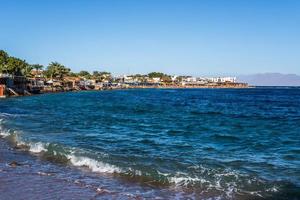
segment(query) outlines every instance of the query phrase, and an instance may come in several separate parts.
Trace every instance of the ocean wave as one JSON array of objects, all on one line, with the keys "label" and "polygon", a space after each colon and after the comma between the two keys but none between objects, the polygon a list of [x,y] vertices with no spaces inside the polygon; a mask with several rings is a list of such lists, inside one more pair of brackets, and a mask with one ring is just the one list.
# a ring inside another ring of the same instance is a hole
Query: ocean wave
[{"label": "ocean wave", "polygon": [[[119,177],[124,177],[138,181],[150,183],[156,185],[174,186],[177,188],[187,188],[194,187],[203,189],[205,191],[222,191],[226,198],[234,198],[234,194],[238,193],[251,193],[255,192],[258,196],[263,192],[259,188],[264,184],[264,180],[250,178],[249,176],[237,172],[233,170],[227,169],[225,170],[208,168],[203,166],[194,166],[194,168],[188,168],[193,173],[187,173],[179,172],[173,173],[161,172],[154,169],[150,171],[139,167],[132,167],[126,166],[122,167],[114,164],[105,162],[91,152],[81,149],[68,147],[58,144],[36,141],[28,141],[21,137],[22,133],[9,129],[5,129],[0,125],[0,135],[4,138],[13,141],[15,146],[19,148],[32,153],[35,155],[39,155],[52,161],[67,163],[80,168],[86,168],[95,173],[104,173],[113,174]],[[278,185],[270,183],[269,188],[265,188],[265,191],[274,192],[280,191]],[[243,188],[250,188],[249,186],[257,188],[253,191],[247,191]]]},{"label": "ocean wave", "polygon": [[121,173],[122,171],[120,168],[113,165],[112,165],[86,157],[71,155],[67,155],[67,157],[71,163],[75,166],[81,167],[85,167],[89,168],[92,172],[109,173]]},{"label": "ocean wave", "polygon": [[6,137],[7,137],[11,134],[9,130],[4,130],[0,125],[0,136],[5,138]]},{"label": "ocean wave", "polygon": [[19,114],[5,113],[1,112],[3,113],[0,113],[0,117],[3,119],[4,118],[14,118],[28,116],[28,114]]},{"label": "ocean wave", "polygon": [[4,119],[0,120],[0,137],[1,137],[11,142],[16,143],[21,142],[21,140],[19,140],[19,132],[15,130],[9,129],[4,128],[3,123]]},{"label": "ocean wave", "polygon": [[73,149],[61,146],[62,145],[48,143],[27,141],[22,139],[22,137],[15,131],[9,129],[5,129],[0,125],[0,136],[8,140],[13,143],[16,148],[31,152],[31,153],[38,154],[43,153],[45,157],[51,160],[57,160],[57,158],[63,160],[67,160],[74,166],[81,167],[85,167],[89,168],[92,172],[107,173],[120,173],[124,172],[119,167],[90,158],[86,156],[77,156]]},{"label": "ocean wave", "polygon": [[31,143],[27,144],[29,145],[29,151],[35,153],[39,153],[48,151],[47,150],[47,146],[50,144],[48,143],[36,142],[38,143]]},{"label": "ocean wave", "polygon": [[186,186],[197,183],[205,183],[209,181],[206,180],[201,178],[193,177],[195,178],[187,176],[186,177],[184,176],[172,176],[168,178],[168,181],[171,183],[173,183],[177,186]]}]

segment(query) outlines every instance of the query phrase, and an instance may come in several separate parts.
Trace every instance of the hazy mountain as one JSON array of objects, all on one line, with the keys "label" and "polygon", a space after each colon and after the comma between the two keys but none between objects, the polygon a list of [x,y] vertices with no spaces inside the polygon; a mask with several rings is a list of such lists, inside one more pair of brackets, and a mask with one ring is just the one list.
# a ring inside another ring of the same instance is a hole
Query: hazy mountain
[{"label": "hazy mountain", "polygon": [[239,78],[237,78],[239,82],[245,82],[249,84],[249,85],[260,86],[300,86],[300,76],[299,76],[295,74],[289,74],[271,73],[263,73],[263,74],[243,75],[237,77]]}]

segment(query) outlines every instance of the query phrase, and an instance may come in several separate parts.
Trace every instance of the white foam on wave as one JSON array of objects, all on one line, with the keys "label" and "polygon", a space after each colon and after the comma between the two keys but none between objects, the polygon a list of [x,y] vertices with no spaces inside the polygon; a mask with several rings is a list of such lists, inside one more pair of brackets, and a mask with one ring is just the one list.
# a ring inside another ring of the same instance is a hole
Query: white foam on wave
[{"label": "white foam on wave", "polygon": [[[222,192],[222,198],[234,199],[235,195],[240,191],[246,192],[250,192],[240,188],[239,183],[241,183],[240,179],[244,179],[247,177],[233,170],[218,171],[214,169],[203,168],[199,168],[201,172],[196,176],[192,176],[187,173],[179,172],[175,174],[171,174],[159,173],[161,175],[165,176],[169,182],[175,185],[175,187],[185,187],[191,185],[199,184],[202,188],[207,188],[207,191],[214,190]],[[276,188],[272,188],[271,191],[277,191]]]},{"label": "white foam on wave", "polygon": [[16,137],[18,134],[18,132],[14,130],[4,128],[4,125],[3,127],[5,120],[6,119],[0,118],[0,136],[4,138],[6,138],[11,136]]},{"label": "white foam on wave", "polygon": [[36,142],[38,143],[29,143],[29,151],[35,153],[39,153],[48,151],[47,150],[47,145],[49,144],[45,144],[41,142]]},{"label": "white foam on wave", "polygon": [[[94,159],[82,156],[75,156],[75,151],[67,153],[67,155],[63,153],[70,161],[72,165],[79,167],[88,167],[91,171],[95,172],[106,173],[117,173],[124,172],[118,167],[110,164],[95,160]],[[16,131],[12,131],[8,129],[4,129],[2,125],[4,120],[0,117],[0,135],[4,138],[8,138],[8,137],[15,142],[16,146],[21,147],[23,146],[31,152],[37,154],[48,151],[49,143],[27,141],[23,140],[19,133]],[[56,152],[58,151],[53,151],[53,155],[55,156],[60,153]]]},{"label": "white foam on wave", "polygon": [[1,112],[3,113],[0,113],[0,117],[9,118],[14,118],[18,117],[29,116],[28,114],[19,114],[5,113]]},{"label": "white foam on wave", "polygon": [[10,136],[14,136],[17,135],[17,131],[11,131],[13,130],[3,128],[3,126],[1,126],[2,121],[0,124],[0,136],[4,138],[6,138]]},{"label": "white foam on wave", "polygon": [[4,124],[4,119],[0,118],[0,136],[5,137],[9,136],[10,135],[9,130],[5,130],[2,126],[3,122]]},{"label": "white foam on wave", "polygon": [[11,134],[9,130],[5,130],[1,128],[1,125],[0,128],[0,136],[5,137],[11,136],[9,135]]},{"label": "white foam on wave", "polygon": [[123,171],[120,168],[113,165],[112,165],[86,157],[76,156],[72,154],[67,156],[70,161],[74,166],[83,167],[88,167],[91,171],[95,172],[106,173],[119,173]]},{"label": "white foam on wave", "polygon": [[173,176],[175,177],[168,177],[168,181],[171,183],[173,183],[177,186],[184,186],[189,184],[193,184],[198,182],[199,183],[204,183],[209,182],[204,179],[199,178],[187,177],[179,177]]},{"label": "white foam on wave", "polygon": [[[37,142],[37,143],[32,142],[28,143],[23,140],[17,131],[12,131],[9,129],[3,129],[2,125],[1,127],[0,125],[0,136],[2,136],[4,138],[9,138],[17,145],[15,146],[21,147],[19,146],[24,146],[28,147],[30,152],[37,153],[39,153],[43,151],[47,151],[47,150],[46,146],[49,144],[45,144],[41,142]],[[1,122],[0,124],[1,126]]]},{"label": "white foam on wave", "polygon": [[[73,151],[73,153],[69,154],[70,155],[65,155],[70,161],[72,165],[79,167],[88,167],[91,171],[95,172],[106,173],[119,173],[123,171],[119,168],[119,167],[98,161],[87,157],[79,156],[75,156]],[[1,136],[5,138],[9,137],[13,137],[13,141],[17,144],[15,145],[20,147],[23,146],[27,147],[30,152],[37,154],[44,152],[47,152],[48,150],[49,143],[37,142],[27,142],[23,140],[22,139],[16,131],[10,131],[9,129],[5,129],[4,130],[2,126],[0,126],[0,136]],[[58,152],[54,151],[53,152],[54,156],[55,156],[59,153]]]},{"label": "white foam on wave", "polygon": [[142,176],[143,174],[143,172],[139,170],[134,169],[130,167],[129,167],[127,171],[127,173],[130,173],[131,175],[138,176]]}]

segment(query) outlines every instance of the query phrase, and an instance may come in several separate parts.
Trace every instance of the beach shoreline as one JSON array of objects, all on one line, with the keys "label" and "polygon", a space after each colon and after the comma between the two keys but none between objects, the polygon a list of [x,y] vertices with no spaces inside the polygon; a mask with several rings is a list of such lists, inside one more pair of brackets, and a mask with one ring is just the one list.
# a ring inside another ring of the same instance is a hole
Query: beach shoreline
[{"label": "beach shoreline", "polygon": [[111,174],[93,172],[89,169],[85,167],[79,167],[64,163],[65,164],[43,158],[42,153],[34,153],[17,146],[9,139],[4,138],[0,136],[0,199],[10,200],[33,199],[65,199],[63,200],[84,199],[144,199],[144,195],[150,192],[156,193],[155,198],[160,199],[174,199],[176,196],[176,191],[166,187],[161,188],[159,187],[155,188],[147,186],[135,181],[130,181],[124,177],[116,177]]},{"label": "beach shoreline", "polygon": [[[4,139],[0,137],[0,191],[1,195],[0,199],[12,200],[15,199],[44,199],[48,198],[65,199],[74,199],[75,196],[81,199],[94,199],[97,195],[97,188],[87,187],[58,176],[57,172],[63,168],[46,161],[44,161],[26,152],[15,149]],[[65,168],[64,170],[68,171],[69,169]]]}]

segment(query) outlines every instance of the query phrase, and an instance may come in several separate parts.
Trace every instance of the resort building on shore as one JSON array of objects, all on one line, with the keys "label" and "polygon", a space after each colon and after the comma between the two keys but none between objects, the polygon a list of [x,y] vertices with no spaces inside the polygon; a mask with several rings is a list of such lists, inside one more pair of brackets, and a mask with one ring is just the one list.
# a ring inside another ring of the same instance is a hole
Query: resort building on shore
[{"label": "resort building on shore", "polygon": [[183,77],[181,81],[181,84],[184,85],[206,85],[227,84],[232,84],[236,83],[236,77],[193,77],[187,76],[189,77]]},{"label": "resort building on shore", "polygon": [[6,74],[0,74],[0,86],[1,96],[10,95],[21,95],[34,93],[47,92],[72,91],[73,90],[102,90],[118,88],[153,88],[162,87],[185,88],[212,87],[219,87],[223,88],[228,87],[247,87],[247,84],[236,82],[236,77],[204,77],[182,76],[171,76],[163,74],[163,75],[159,77],[146,75],[134,75],[112,76],[108,73],[104,74],[100,79],[92,76],[88,77],[79,75],[73,76],[68,75],[60,78],[46,78],[42,70],[32,70],[32,77],[18,76],[14,76]]}]

